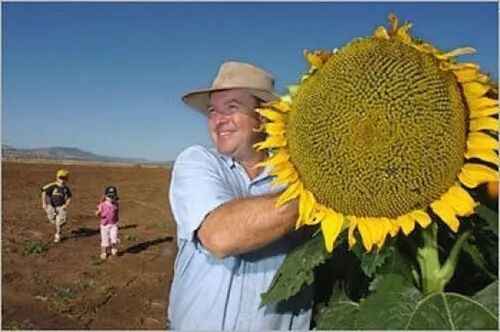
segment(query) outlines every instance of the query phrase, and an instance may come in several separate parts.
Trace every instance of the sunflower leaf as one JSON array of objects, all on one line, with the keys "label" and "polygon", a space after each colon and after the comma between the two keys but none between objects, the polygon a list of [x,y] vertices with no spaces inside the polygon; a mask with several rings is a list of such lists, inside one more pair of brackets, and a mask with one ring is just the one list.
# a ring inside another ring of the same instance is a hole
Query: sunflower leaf
[{"label": "sunflower leaf", "polygon": [[359,244],[352,249],[353,251],[359,259],[361,263],[361,267],[363,271],[367,277],[372,277],[377,271],[381,266],[383,266],[386,261],[392,254],[391,247],[387,246],[383,247],[380,252],[376,252],[376,251],[368,253],[364,251],[362,246]]},{"label": "sunflower leaf", "polygon": [[482,204],[480,205],[479,205],[476,211],[476,214],[480,216],[481,218],[487,222],[488,226],[489,230],[490,228],[498,237],[498,211],[495,211]]},{"label": "sunflower leaf", "polygon": [[321,330],[350,330],[354,329],[354,324],[359,305],[359,304],[351,300],[347,295],[344,289],[340,285],[340,281],[337,281],[332,294],[334,294],[327,305],[318,308],[318,312],[315,317],[316,329]]},{"label": "sunflower leaf", "polygon": [[473,297],[469,297],[459,294],[438,292],[424,295],[401,275],[397,274],[386,275],[378,284],[377,290],[360,303],[355,329],[370,329],[374,330],[385,329],[403,330],[410,329],[425,330],[429,329],[436,330],[448,330],[463,329],[472,330],[485,329],[498,330],[498,324],[497,312],[495,306],[498,301],[497,291],[497,285],[491,285]]},{"label": "sunflower leaf", "polygon": [[[274,277],[269,288],[265,293],[261,294],[261,307],[277,302],[288,299],[297,294],[304,287],[313,283],[314,279],[314,269],[325,261],[330,255],[325,249],[323,235],[318,234],[295,248],[289,253]],[[345,237],[339,237],[336,242],[336,245],[341,242]]]}]

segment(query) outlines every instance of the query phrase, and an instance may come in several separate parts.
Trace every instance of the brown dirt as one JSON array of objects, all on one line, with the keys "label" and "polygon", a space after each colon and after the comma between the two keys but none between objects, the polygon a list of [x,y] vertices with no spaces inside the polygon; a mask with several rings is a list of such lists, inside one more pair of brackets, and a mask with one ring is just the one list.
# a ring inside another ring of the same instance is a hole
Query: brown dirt
[{"label": "brown dirt", "polygon": [[[142,329],[165,329],[166,310],[175,254],[175,227],[168,203],[167,190],[170,179],[170,169],[131,166],[87,165],[64,166],[70,170],[69,184],[75,196],[68,208],[68,222],[63,230],[63,240],[60,244],[53,243],[54,228],[48,221],[41,207],[40,187],[53,180],[60,165],[2,162],[2,329]],[[99,222],[93,213],[105,187],[111,184],[116,185],[119,191],[121,205],[119,229],[120,255],[104,261],[100,260]],[[30,249],[44,248],[41,253],[30,253]]]}]

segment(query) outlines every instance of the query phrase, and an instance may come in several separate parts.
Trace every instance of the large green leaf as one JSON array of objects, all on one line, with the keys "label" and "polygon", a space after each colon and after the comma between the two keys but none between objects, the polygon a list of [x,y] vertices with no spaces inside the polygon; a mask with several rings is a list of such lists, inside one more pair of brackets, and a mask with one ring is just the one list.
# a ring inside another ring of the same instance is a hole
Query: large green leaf
[{"label": "large green leaf", "polygon": [[339,286],[340,282],[338,282],[333,293],[333,295],[327,306],[323,306],[315,316],[316,329],[321,330],[344,330],[348,329],[350,330],[354,329],[354,324],[358,310],[359,304],[349,299],[345,292],[346,291]]},{"label": "large green leaf", "polygon": [[476,214],[480,216],[481,218],[487,222],[488,226],[489,229],[492,230],[498,237],[498,221],[499,223],[498,215],[498,211],[489,208],[483,204],[482,204],[478,206],[476,210]]},{"label": "large green leaf", "polygon": [[367,253],[362,246],[358,243],[352,250],[356,255],[359,259],[361,264],[360,266],[366,276],[371,278],[382,265],[384,265],[385,261],[390,257],[391,253],[387,248],[391,248],[390,246],[386,246],[381,249],[380,252],[375,251]]},{"label": "large green leaf", "polygon": [[389,329],[403,330],[410,329],[425,330],[429,329],[438,330],[459,330],[498,329],[497,313],[492,303],[499,301],[493,285],[473,297],[468,297],[454,293],[435,293],[425,296],[401,275],[395,274],[388,274],[377,283],[376,291],[369,296],[360,303],[355,329]]},{"label": "large green leaf", "polygon": [[484,306],[491,312],[495,314],[498,313],[498,280],[495,281],[477,293],[472,297],[474,299],[480,303]]},{"label": "large green leaf", "polygon": [[[314,268],[324,262],[330,254],[325,249],[322,232],[297,247],[287,255],[285,260],[273,279],[269,288],[265,293],[261,294],[261,307],[269,304],[288,299],[299,292],[304,286],[312,284],[314,280]],[[336,244],[341,242],[342,237],[339,237]]]}]

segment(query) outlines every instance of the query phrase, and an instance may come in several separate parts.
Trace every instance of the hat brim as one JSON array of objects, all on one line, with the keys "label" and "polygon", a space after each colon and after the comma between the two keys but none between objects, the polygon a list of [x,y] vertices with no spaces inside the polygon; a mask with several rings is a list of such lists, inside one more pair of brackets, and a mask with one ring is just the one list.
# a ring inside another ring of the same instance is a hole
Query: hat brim
[{"label": "hat brim", "polygon": [[217,91],[222,91],[232,89],[237,89],[246,91],[265,102],[269,102],[277,100],[281,97],[275,94],[268,91],[258,89],[250,88],[221,88],[219,89],[206,89],[193,91],[186,94],[181,98],[185,103],[192,108],[208,116],[208,109],[210,94]]}]

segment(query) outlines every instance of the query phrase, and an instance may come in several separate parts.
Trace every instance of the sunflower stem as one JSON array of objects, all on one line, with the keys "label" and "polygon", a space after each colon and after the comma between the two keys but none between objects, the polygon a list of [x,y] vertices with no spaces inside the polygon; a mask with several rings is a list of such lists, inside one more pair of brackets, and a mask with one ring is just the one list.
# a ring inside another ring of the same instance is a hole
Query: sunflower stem
[{"label": "sunflower stem", "polygon": [[437,237],[437,225],[434,223],[422,231],[423,241],[423,246],[417,250],[417,259],[419,263],[421,272],[421,279],[422,291],[426,294],[443,291],[445,284],[440,265],[438,248]]},{"label": "sunflower stem", "polygon": [[456,241],[453,246],[447,259],[440,272],[441,276],[445,284],[450,281],[454,274],[458,259],[458,257],[464,243],[468,238],[472,234],[470,230],[461,234]]}]

